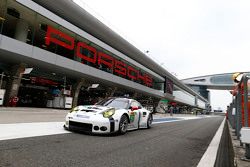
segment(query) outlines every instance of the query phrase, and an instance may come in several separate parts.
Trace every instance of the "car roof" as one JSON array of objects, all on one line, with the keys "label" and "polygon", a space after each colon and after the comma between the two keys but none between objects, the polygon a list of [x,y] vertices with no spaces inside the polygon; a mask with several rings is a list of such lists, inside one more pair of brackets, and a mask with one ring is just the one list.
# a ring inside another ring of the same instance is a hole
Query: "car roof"
[{"label": "car roof", "polygon": [[131,100],[135,100],[130,98],[124,97],[110,97],[107,99],[118,99]]}]

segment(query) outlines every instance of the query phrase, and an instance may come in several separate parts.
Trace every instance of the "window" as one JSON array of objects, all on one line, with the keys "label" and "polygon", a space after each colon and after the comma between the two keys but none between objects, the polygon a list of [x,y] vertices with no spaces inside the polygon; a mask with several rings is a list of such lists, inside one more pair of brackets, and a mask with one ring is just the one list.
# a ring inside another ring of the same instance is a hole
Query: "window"
[{"label": "window", "polygon": [[6,7],[7,9],[6,3],[7,5],[6,0],[0,0],[0,33],[2,33],[2,28],[5,21],[6,13]]},{"label": "window", "polygon": [[136,101],[132,101],[130,106],[133,107],[135,107],[142,108],[141,104]]},{"label": "window", "polygon": [[47,45],[45,44],[46,34],[48,26],[49,25],[55,28],[58,28],[59,26],[53,22],[38,14],[36,18],[35,27],[35,32],[33,45],[38,47],[49,51],[55,53],[57,48],[57,45],[53,43],[52,43],[49,45]]},{"label": "window", "polygon": [[[74,55],[75,53],[74,49],[71,50],[59,45],[57,45],[56,54],[58,54],[65,57],[73,60],[74,59]],[[60,25],[58,30],[62,32],[75,39],[76,35],[76,34],[68,30],[61,26]],[[64,40],[66,39],[59,38],[61,42],[62,41],[66,43],[67,43],[69,42]]]},{"label": "window", "polygon": [[109,98],[111,99],[106,99],[96,104],[99,105],[107,106],[112,107],[119,108],[123,109],[121,108],[127,109],[128,107],[128,101],[127,99],[113,98]]},{"label": "window", "polygon": [[33,26],[34,28],[35,16],[35,12],[34,12],[12,0],[10,0],[5,3],[7,1],[2,0],[1,0],[0,19],[2,23],[2,34],[3,34],[9,37],[14,38],[20,41],[31,44],[32,42],[32,38],[34,31]]}]

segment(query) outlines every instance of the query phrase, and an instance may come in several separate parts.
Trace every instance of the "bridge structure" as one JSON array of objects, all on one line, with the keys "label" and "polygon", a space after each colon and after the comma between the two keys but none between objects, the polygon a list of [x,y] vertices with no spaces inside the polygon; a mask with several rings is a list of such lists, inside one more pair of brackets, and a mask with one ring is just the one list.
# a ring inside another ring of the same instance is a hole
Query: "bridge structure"
[{"label": "bridge structure", "polygon": [[[217,90],[233,90],[235,86],[235,83],[232,78],[235,73],[221,73],[223,74],[219,74],[200,76],[191,78],[183,79],[182,82],[190,87],[201,95],[209,101],[210,101],[210,89]],[[239,72],[242,73],[250,73],[248,72]]]}]

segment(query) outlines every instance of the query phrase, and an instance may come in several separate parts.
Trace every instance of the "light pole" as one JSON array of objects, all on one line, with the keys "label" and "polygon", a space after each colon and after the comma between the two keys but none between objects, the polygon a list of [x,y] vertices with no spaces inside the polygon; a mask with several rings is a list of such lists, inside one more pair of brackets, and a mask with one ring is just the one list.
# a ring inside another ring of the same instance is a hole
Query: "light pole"
[{"label": "light pole", "polygon": [[1,89],[3,80],[4,72],[1,73],[0,85],[0,89]]},{"label": "light pole", "polygon": [[64,79],[64,83],[63,88],[64,86],[63,95],[65,93],[66,87],[66,76],[64,76],[63,79]]}]

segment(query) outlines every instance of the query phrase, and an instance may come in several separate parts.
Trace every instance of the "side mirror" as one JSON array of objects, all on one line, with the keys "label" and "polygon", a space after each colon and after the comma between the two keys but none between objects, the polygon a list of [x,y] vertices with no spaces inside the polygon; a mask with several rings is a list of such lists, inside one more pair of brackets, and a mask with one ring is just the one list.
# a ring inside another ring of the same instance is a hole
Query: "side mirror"
[{"label": "side mirror", "polygon": [[136,106],[132,106],[130,107],[131,111],[138,110],[140,108]]}]

